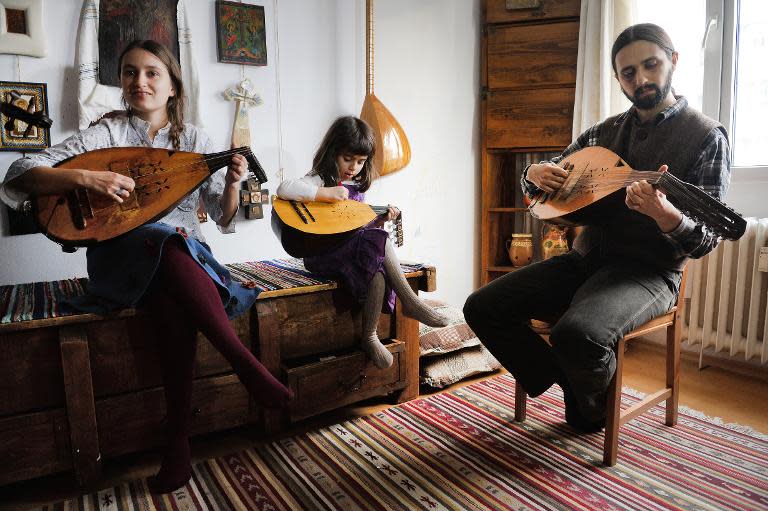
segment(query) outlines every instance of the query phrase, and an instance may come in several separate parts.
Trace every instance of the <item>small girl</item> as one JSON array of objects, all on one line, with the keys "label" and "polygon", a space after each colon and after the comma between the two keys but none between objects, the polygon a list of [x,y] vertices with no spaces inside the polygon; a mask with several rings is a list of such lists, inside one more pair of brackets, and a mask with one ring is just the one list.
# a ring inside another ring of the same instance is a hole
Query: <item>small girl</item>
[{"label": "small girl", "polygon": [[[159,221],[144,225],[123,235],[88,248],[87,261],[89,280],[87,299],[73,304],[85,310],[98,312],[136,306],[150,309],[158,339],[166,402],[166,447],[161,468],[157,475],[148,480],[152,493],[168,493],[184,485],[191,476],[189,436],[191,421],[191,401],[197,331],[201,331],[231,365],[255,401],[265,407],[285,407],[292,393],[268,371],[241,342],[228,319],[246,312],[257,294],[233,281],[227,269],[215,260],[202,234],[196,212],[201,196],[210,216],[224,233],[233,232],[241,180],[247,172],[247,161],[240,155],[234,155],[228,169],[218,171]],[[119,203],[129,198],[136,185],[130,177],[113,172],[54,168],[55,163],[84,152],[109,147],[140,146],[206,153],[211,153],[212,145],[206,133],[182,120],[185,95],[178,61],[168,49],[154,40],[132,41],[120,56],[118,69],[126,111],[105,119],[45,151],[18,160],[11,165],[0,190],[0,197],[11,206],[37,194],[61,194],[81,187]]]},{"label": "small girl", "polygon": [[[383,228],[384,223],[397,217],[399,210],[390,206],[387,213],[378,217],[368,225],[358,230],[353,237],[328,253],[304,259],[305,267],[313,273],[338,280],[362,306],[362,348],[378,368],[387,368],[393,364],[393,356],[379,340],[376,329],[382,309],[389,314],[394,310],[395,294],[400,298],[404,314],[432,327],[446,326],[450,320],[419,299],[405,279],[388,234]],[[364,194],[376,177],[372,164],[375,147],[375,141],[371,127],[359,118],[348,116],[339,118],[331,125],[313,159],[313,168],[303,179],[283,181],[277,190],[277,195],[284,200],[335,202],[348,199],[364,202]]]}]

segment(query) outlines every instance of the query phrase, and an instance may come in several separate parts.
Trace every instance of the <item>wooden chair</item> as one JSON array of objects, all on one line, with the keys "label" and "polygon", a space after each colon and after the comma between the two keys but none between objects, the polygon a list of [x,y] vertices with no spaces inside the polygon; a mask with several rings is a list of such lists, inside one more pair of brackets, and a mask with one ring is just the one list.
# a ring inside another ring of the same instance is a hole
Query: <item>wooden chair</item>
[{"label": "wooden chair", "polygon": [[[615,348],[616,362],[616,371],[609,385],[607,393],[606,419],[603,454],[603,464],[611,467],[616,464],[617,458],[619,429],[622,425],[643,413],[660,402],[666,400],[666,425],[673,426],[677,423],[679,388],[680,342],[686,278],[687,278],[687,267],[683,273],[677,302],[671,310],[641,325],[620,339]],[[622,379],[625,344],[629,340],[662,328],[666,328],[666,386],[655,392],[650,393],[643,399],[625,410],[621,410]],[[518,382],[515,391],[515,421],[524,421],[526,417],[527,394]]]}]

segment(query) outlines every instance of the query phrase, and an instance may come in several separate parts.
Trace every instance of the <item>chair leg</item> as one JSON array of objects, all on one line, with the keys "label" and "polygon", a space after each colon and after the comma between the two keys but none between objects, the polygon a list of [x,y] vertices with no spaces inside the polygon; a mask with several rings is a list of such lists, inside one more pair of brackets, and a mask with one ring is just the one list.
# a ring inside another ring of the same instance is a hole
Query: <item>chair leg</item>
[{"label": "chair leg", "polygon": [[603,463],[607,466],[614,466],[617,460],[618,440],[621,412],[622,377],[625,340],[622,338],[617,344],[615,352],[616,360],[616,371],[610,382],[607,393],[606,418],[606,422],[604,438],[604,452]]},{"label": "chair leg", "polygon": [[521,422],[526,420],[527,393],[520,384],[516,382],[515,387],[515,421]]},{"label": "chair leg", "polygon": [[680,359],[680,337],[681,321],[678,319],[671,325],[667,329],[666,378],[666,387],[671,390],[671,395],[666,401],[666,417],[665,424],[669,426],[677,425],[678,413],[679,387]]}]

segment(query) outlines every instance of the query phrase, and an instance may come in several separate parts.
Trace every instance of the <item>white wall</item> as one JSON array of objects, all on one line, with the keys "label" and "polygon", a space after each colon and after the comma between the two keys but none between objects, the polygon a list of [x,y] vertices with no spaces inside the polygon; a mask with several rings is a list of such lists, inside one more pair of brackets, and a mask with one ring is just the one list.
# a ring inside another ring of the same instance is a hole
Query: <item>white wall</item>
[{"label": "white wall", "polygon": [[[438,267],[438,291],[429,296],[460,306],[476,282],[479,169],[478,147],[479,0],[385,0],[375,4],[375,91],[380,100],[392,111],[408,135],[413,154],[410,165],[401,172],[384,177],[369,192],[370,204],[396,203],[404,212],[406,244],[399,252],[402,258],[432,262]],[[309,168],[314,151],[331,121],[338,115],[359,113],[365,93],[365,9],[363,0],[266,0],[256,3],[266,7],[268,67],[245,66],[245,73],[265,102],[251,111],[252,148],[269,174],[268,189],[275,191],[280,165],[288,178],[302,176]],[[0,80],[43,82],[48,83],[49,113],[54,122],[50,137],[55,144],[74,132],[76,124],[75,36],[82,4],[79,0],[46,1],[44,5],[49,56],[41,59],[0,54]],[[201,108],[205,127],[220,148],[227,147],[235,107],[221,98],[221,91],[240,82],[241,66],[217,63],[214,30],[214,2],[210,0],[186,0],[200,77]],[[0,215],[0,285],[86,275],[85,250],[67,255],[42,235],[9,236],[5,210]],[[220,262],[232,262],[285,256],[266,220],[240,220],[236,235],[220,235],[212,224],[205,224],[205,234]],[[20,153],[0,153],[0,177]]]}]

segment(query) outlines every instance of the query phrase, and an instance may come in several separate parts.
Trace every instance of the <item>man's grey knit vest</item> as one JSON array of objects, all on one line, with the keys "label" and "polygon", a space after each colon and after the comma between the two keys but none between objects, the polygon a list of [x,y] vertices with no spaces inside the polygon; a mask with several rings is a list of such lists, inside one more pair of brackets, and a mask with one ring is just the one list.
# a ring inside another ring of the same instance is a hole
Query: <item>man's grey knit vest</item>
[{"label": "man's grey knit vest", "polygon": [[[719,127],[724,130],[719,123],[688,107],[656,126],[652,120],[643,124],[638,124],[635,117],[628,112],[609,118],[604,122],[597,145],[607,148],[621,156],[633,169],[643,171],[657,171],[662,164],[667,164],[671,173],[677,177],[682,177],[701,155],[703,142],[712,129]],[[603,199],[599,210],[602,217],[586,227],[575,243],[576,249],[583,254],[598,248],[603,257],[644,263],[664,269],[681,270],[687,258],[674,257],[672,245],[661,233],[655,221],[647,216],[629,209],[625,204],[626,191],[622,189]]]}]

